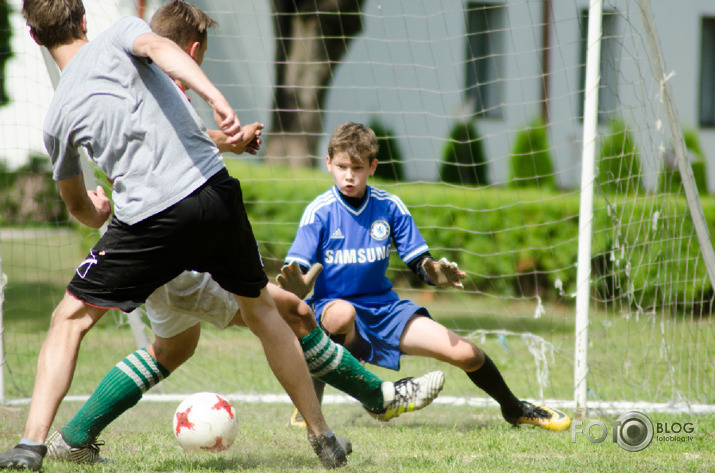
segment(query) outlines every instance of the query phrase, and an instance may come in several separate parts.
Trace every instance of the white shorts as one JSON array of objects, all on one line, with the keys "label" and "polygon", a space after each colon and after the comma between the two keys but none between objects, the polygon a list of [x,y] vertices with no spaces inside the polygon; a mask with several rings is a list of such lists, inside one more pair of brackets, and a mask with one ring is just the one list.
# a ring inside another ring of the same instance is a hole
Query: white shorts
[{"label": "white shorts", "polygon": [[169,338],[180,333],[202,321],[209,322],[220,329],[225,329],[237,313],[239,307],[233,295],[221,287],[212,279],[210,274],[191,271],[185,271],[174,279],[154,291],[146,301],[146,308],[153,332],[157,336],[164,338]]}]

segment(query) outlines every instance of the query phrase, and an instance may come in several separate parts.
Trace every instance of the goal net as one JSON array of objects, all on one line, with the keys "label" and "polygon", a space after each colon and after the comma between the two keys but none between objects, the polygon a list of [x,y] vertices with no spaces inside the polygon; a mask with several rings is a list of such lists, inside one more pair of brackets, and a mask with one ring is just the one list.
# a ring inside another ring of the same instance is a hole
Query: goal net
[{"label": "goal net", "polygon": [[[588,2],[567,0],[465,1],[417,2],[364,0],[324,2],[326,10],[316,13],[308,4],[293,13],[278,10],[283,2],[200,0],[193,2],[220,23],[211,30],[203,68],[236,108],[242,123],[265,122],[265,145],[257,157],[224,155],[229,171],[241,181],[246,205],[270,279],[278,273],[306,204],[333,184],[324,164],[328,138],[335,126],[350,120],[372,126],[380,140],[379,167],[372,183],[400,197],[411,211],[434,256],[455,260],[468,275],[464,292],[426,287],[394,253],[388,274],[400,295],[427,307],[436,320],[479,345],[491,356],[518,397],[573,405],[575,326],[579,218],[591,218],[587,379],[589,406],[606,409],[633,402],[660,408],[715,404],[715,345],[712,330],[713,291],[676,162],[671,129],[682,133],[706,222],[715,222],[715,202],[709,194],[706,169],[707,149],[700,145],[696,117],[683,120],[690,128],[668,119],[662,100],[662,78],[655,77],[640,11],[633,1],[604,0],[600,49],[593,216],[580,215],[586,59],[588,54]],[[3,388],[0,393],[8,401],[30,397],[36,361],[52,313],[76,267],[99,235],[79,226],[69,216],[52,182],[40,132],[53,87],[41,49],[29,39],[18,0],[9,0],[9,23],[0,36],[8,37],[12,55],[4,61],[6,99],[0,108],[0,252]],[[283,392],[269,371],[258,340],[245,328],[220,331],[205,325],[196,355],[160,385],[164,395],[204,391],[269,398]],[[140,345],[126,314],[111,311],[84,339],[70,395],[88,395],[111,367]],[[443,402],[481,403],[487,398],[459,369],[429,359],[405,357],[399,373],[368,365],[377,374],[391,380],[441,368],[447,374]],[[161,1],[101,0],[86,2],[90,40],[121,16],[142,14],[148,20]],[[214,121],[204,102],[192,95],[192,102],[210,129]],[[667,22],[667,9],[654,5],[655,24]],[[672,47],[665,49],[665,61],[677,53]],[[673,83],[676,99],[683,81]]]}]

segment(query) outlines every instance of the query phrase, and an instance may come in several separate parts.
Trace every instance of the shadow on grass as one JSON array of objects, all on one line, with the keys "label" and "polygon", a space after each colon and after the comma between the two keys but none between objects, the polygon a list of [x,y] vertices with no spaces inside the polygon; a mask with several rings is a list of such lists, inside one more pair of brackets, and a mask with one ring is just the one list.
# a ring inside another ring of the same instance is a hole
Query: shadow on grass
[{"label": "shadow on grass", "polygon": [[205,458],[177,458],[155,464],[156,471],[212,471],[216,472],[229,471],[238,471],[258,469],[262,471],[301,471],[309,469],[324,470],[317,456],[313,458],[302,455],[296,456],[286,452],[274,451],[266,454],[251,452],[234,453],[230,456],[222,455],[216,455]]},{"label": "shadow on grass", "polygon": [[[504,421],[498,406],[491,408],[471,408],[462,406],[453,408],[441,406],[437,408],[428,407],[417,412],[403,414],[398,418],[385,423],[377,421],[371,417],[363,414],[360,410],[355,410],[355,414],[346,414],[347,410],[341,413],[347,418],[341,419],[340,425],[351,429],[355,428],[364,429],[378,429],[382,432],[393,432],[397,434],[410,431],[416,433],[422,431],[426,433],[438,431],[455,432],[470,432],[488,429],[493,430],[499,427],[509,430],[515,428]],[[459,416],[445,415],[445,410],[459,412]]]}]

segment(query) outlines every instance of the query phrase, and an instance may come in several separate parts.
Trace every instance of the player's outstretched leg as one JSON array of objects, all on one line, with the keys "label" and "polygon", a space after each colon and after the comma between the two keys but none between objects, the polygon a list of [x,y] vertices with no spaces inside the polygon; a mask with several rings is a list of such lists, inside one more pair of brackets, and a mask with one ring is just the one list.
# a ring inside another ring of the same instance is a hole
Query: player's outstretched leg
[{"label": "player's outstretched leg", "polygon": [[331,340],[322,329],[316,326],[308,335],[299,339],[300,344],[311,376],[344,392],[355,398],[371,410],[383,410],[383,394],[381,388],[383,381],[377,376],[369,371],[342,346]]},{"label": "player's outstretched leg", "polygon": [[412,412],[423,408],[429,405],[437,396],[442,389],[444,382],[444,372],[437,370],[426,374],[417,378],[410,377],[399,380],[394,383],[387,381],[382,384],[384,408],[379,412],[374,412],[368,411],[372,416],[381,421],[388,421],[406,412]]},{"label": "player's outstretched leg", "polygon": [[540,427],[548,430],[557,431],[562,431],[568,429],[571,423],[570,417],[560,410],[543,406],[538,406],[526,401],[521,401],[522,411],[518,417],[504,415],[505,420],[515,426],[522,424],[528,424]]},{"label": "player's outstretched leg", "polygon": [[558,410],[534,405],[516,398],[507,385],[498,369],[488,355],[484,354],[484,363],[478,370],[466,373],[475,384],[486,392],[500,404],[502,413],[505,420],[513,425],[529,424],[553,431],[560,431],[565,430],[570,426],[571,420],[566,414]]},{"label": "player's outstretched leg", "polygon": [[[383,381],[380,386],[383,401],[381,408],[377,409],[363,405],[366,411],[372,416],[381,421],[388,421],[406,412],[412,412],[428,406],[438,395],[444,385],[444,375],[442,371],[434,371],[417,378],[410,377],[402,379],[396,382]],[[305,428],[305,423],[299,411],[295,409],[289,421],[289,426],[294,427]],[[315,384],[325,385],[314,379]],[[319,398],[322,399],[322,389],[321,387]]]},{"label": "player's outstretched leg", "polygon": [[48,438],[46,442],[47,450],[47,458],[52,460],[65,461],[79,464],[114,463],[112,459],[104,458],[99,455],[100,448],[105,442],[94,442],[82,447],[72,447],[65,441],[62,435],[59,431],[54,431]]},{"label": "player's outstretched leg", "polygon": [[[88,400],[65,426],[58,432],[53,433],[45,442],[48,449],[47,458],[57,460],[88,464],[113,461],[99,456],[99,446],[104,444],[96,441],[102,430],[120,415],[137,403],[146,391],[164,379],[190,357],[198,343],[200,335],[200,323],[168,338],[157,336],[153,344],[145,349],[140,349],[121,360],[106,374]],[[163,356],[158,357],[157,352]]]},{"label": "player's outstretched leg", "polygon": [[[69,422],[58,432],[53,433],[46,441],[48,459],[90,464],[113,461],[99,456],[99,447],[102,443],[95,440],[102,430],[120,415],[137,403],[146,391],[168,376],[171,372],[156,360],[146,349],[140,349],[124,358],[107,373],[88,400]],[[198,329],[192,329],[192,338],[198,342]]]},{"label": "player's outstretched leg", "polygon": [[[419,378],[406,378],[395,383],[384,381],[363,367],[344,347],[334,342],[317,326],[311,333],[299,340],[305,355],[310,372],[313,377],[343,391],[359,400],[365,409],[379,419],[385,421],[403,413],[420,409],[429,405],[441,390],[444,382],[444,374],[440,371],[429,373]],[[300,425],[295,412],[289,425]]]}]

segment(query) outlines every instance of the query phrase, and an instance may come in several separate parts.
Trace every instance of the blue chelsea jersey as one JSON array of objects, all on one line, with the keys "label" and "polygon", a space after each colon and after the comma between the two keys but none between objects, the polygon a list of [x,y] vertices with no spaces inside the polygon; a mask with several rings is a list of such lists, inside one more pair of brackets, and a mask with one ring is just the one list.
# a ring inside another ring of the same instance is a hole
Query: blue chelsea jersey
[{"label": "blue chelsea jersey", "polygon": [[286,263],[294,260],[307,267],[317,262],[323,264],[323,271],[315,283],[313,300],[340,298],[356,298],[365,297],[389,300],[398,299],[392,290],[392,284],[385,274],[388,267],[392,244],[405,264],[429,249],[407,208],[399,198],[383,190],[368,186],[366,190],[367,197],[360,207],[356,209],[347,204],[340,196],[337,187],[333,186],[306,207],[295,238],[286,258]]}]

